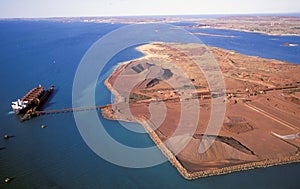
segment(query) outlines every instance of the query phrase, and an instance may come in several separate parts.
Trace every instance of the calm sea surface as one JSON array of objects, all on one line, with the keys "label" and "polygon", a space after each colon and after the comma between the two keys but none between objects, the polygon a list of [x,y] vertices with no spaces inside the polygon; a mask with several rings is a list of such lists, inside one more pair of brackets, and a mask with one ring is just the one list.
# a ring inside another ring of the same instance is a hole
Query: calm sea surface
[{"label": "calm sea surface", "polygon": [[[72,113],[43,116],[21,123],[11,111],[10,103],[23,95],[34,86],[41,84],[47,87],[53,83],[56,87],[54,94],[46,105],[45,109],[57,109],[71,107],[72,103],[72,85],[76,69],[81,59],[90,46],[102,36],[122,26],[117,24],[65,23],[38,21],[0,21],[0,78],[1,82],[0,105],[0,188],[31,188],[145,188],[281,188],[299,188],[300,163],[254,170],[200,179],[193,181],[187,181],[181,177],[174,167],[167,162],[158,166],[142,169],[133,169],[120,167],[105,161],[90,150],[81,137],[77,129]],[[205,29],[194,29],[190,31],[233,36],[233,38],[215,37],[199,37],[203,42],[209,45],[237,51],[245,54],[282,60],[297,64],[300,64],[300,47],[284,47],[280,45],[287,42],[300,44],[300,37],[288,37],[270,36],[236,31]],[[105,120],[100,117],[103,121],[106,130],[117,140],[124,144],[135,147],[153,146],[153,141],[145,134],[139,134],[129,131],[121,126],[118,122]],[[96,90],[97,104],[106,104],[110,102],[110,93],[102,83],[104,78],[109,75],[117,63],[143,56],[132,47],[121,52],[112,59],[100,77],[98,86]],[[3,134],[8,134],[14,137],[9,140],[3,140]],[[6,177],[14,178],[12,182],[8,184],[3,183]],[[41,129],[41,124],[45,124],[47,128]]]}]

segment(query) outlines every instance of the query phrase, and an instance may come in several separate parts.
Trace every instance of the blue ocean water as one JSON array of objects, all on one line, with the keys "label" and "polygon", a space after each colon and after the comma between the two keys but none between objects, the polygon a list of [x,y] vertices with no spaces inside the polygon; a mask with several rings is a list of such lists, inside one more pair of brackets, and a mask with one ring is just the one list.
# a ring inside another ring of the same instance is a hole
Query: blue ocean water
[{"label": "blue ocean water", "polygon": [[[204,44],[218,47],[239,52],[247,55],[263,57],[264,58],[275,59],[299,64],[300,62],[299,53],[300,55],[300,40],[299,36],[273,36],[261,34],[245,32],[234,31],[230,30],[216,29],[208,29],[190,29],[189,32],[200,32],[209,34],[224,35],[233,37],[221,37],[215,36],[203,37],[199,37],[203,42]],[[281,46],[285,43],[297,44],[299,45],[294,47],[288,46]]]},{"label": "blue ocean water", "polygon": [[[133,169],[116,166],[102,159],[92,152],[84,142],[78,131],[72,113],[44,116],[20,123],[15,115],[10,113],[10,102],[21,96],[34,86],[41,84],[48,86],[52,84],[56,86],[55,93],[46,105],[44,109],[58,109],[72,106],[72,84],[76,69],[82,57],[91,45],[102,36],[122,26],[118,24],[72,23],[65,23],[41,21],[0,21],[0,77],[1,81],[0,110],[0,188],[298,188],[299,184],[300,164],[294,164],[247,171],[189,181],[183,179],[174,167],[168,162],[158,166],[142,169]],[[206,44],[234,50],[243,53],[256,56],[278,59],[294,63],[300,63],[299,47],[284,47],[280,45],[286,42],[300,44],[300,37],[283,37],[224,30],[198,29],[197,31],[215,34],[230,35],[236,36],[235,38],[209,37],[198,37]],[[139,134],[131,132],[121,126],[118,122],[106,120],[100,117],[104,124],[106,130],[119,141],[127,145],[139,147],[154,145],[152,141],[146,134]],[[101,81],[109,74],[117,63],[132,59],[141,56],[141,53],[135,51],[133,47],[121,52],[112,59],[100,77],[96,95],[100,97],[96,100],[97,104],[106,104],[110,102],[110,94]],[[8,184],[4,183],[4,177],[12,177],[13,181]],[[4,134],[15,136],[9,140],[2,139]],[[42,124],[46,125],[46,129],[40,129]]]}]

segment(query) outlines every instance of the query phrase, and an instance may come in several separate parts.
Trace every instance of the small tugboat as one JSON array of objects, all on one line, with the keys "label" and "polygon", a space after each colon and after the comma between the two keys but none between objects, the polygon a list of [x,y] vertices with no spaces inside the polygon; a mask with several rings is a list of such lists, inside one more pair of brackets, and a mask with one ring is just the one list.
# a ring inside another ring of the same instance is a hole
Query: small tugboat
[{"label": "small tugboat", "polygon": [[5,178],[4,182],[7,183],[9,183],[12,179],[8,177],[6,178]]},{"label": "small tugboat", "polygon": [[10,138],[9,135],[4,135],[3,139],[4,138],[6,140],[8,140]]}]

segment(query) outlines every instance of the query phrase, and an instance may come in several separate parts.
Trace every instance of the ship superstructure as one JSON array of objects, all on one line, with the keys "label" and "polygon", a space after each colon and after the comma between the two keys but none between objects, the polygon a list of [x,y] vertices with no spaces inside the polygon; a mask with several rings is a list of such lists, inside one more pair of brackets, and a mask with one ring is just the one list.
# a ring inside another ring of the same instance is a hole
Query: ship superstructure
[{"label": "ship superstructure", "polygon": [[34,111],[38,108],[42,106],[42,105],[47,99],[53,90],[55,86],[51,86],[48,90],[45,90],[43,86],[40,85],[32,89],[23,97],[22,98],[12,102],[11,106],[13,110],[16,114],[25,114],[29,111]]}]

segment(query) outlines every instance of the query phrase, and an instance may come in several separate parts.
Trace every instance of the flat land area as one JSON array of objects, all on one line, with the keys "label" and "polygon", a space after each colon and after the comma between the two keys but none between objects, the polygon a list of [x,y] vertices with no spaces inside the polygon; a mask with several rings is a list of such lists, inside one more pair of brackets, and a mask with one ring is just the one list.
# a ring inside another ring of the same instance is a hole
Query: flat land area
[{"label": "flat land area", "polygon": [[199,24],[190,27],[203,28],[214,28],[221,29],[236,30],[250,32],[261,33],[269,35],[295,35],[300,36],[300,17],[282,16],[229,16],[225,17],[212,19],[203,20],[205,19],[195,21]]},{"label": "flat land area", "polygon": [[[232,51],[195,44],[160,43],[157,42],[140,46],[137,49],[145,54],[144,57],[120,64],[118,68],[108,77],[105,83],[115,96],[115,101],[112,105],[102,109],[103,116],[109,119],[133,122],[138,122],[146,129],[153,140],[169,160],[186,179],[192,179],[250,169],[300,161],[299,149],[300,145],[300,139],[298,134],[300,130],[300,66],[280,61],[248,56]],[[223,115],[216,118],[212,116],[215,112],[224,111]],[[222,81],[224,81],[225,90],[218,90]],[[206,146],[210,147],[204,152],[199,149]],[[214,101],[219,103],[216,107]]]}]

